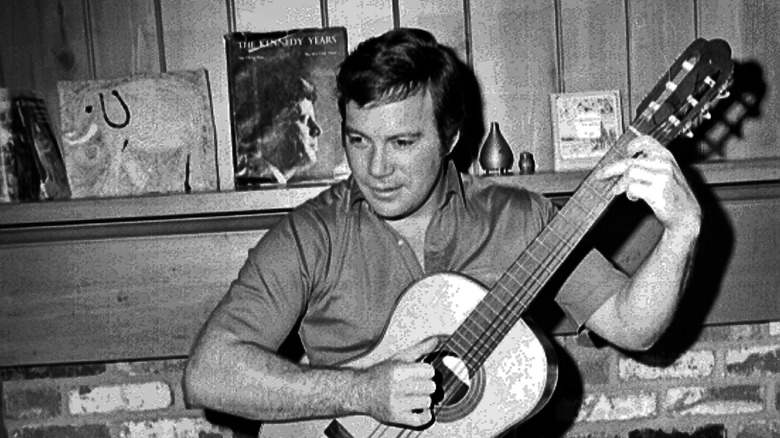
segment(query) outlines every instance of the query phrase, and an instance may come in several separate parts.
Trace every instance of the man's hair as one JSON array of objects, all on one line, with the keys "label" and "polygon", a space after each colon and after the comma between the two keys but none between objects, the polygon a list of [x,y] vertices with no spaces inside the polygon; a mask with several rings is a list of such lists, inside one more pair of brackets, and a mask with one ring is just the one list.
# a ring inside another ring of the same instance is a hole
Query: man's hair
[{"label": "man's hair", "polygon": [[338,106],[343,120],[346,112],[346,105],[351,101],[361,107],[373,104],[381,104],[401,101],[418,93],[427,91],[431,93],[438,132],[443,148],[447,148],[463,124],[465,108],[460,62],[452,48],[440,44],[429,32],[420,29],[398,28],[361,42],[347,57],[342,64],[337,75]]}]

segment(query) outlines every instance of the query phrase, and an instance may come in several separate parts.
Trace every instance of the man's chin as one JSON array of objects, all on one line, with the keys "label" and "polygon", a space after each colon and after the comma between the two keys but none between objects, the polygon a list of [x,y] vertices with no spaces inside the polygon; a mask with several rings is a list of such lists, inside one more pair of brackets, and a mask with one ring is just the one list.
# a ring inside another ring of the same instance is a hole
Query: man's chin
[{"label": "man's chin", "polygon": [[372,205],[373,210],[379,217],[390,221],[403,219],[413,214],[417,209],[395,204],[393,205],[386,203],[382,203],[374,202]]},{"label": "man's chin", "polygon": [[374,200],[371,204],[374,211],[378,216],[388,220],[392,220],[399,219],[405,216],[408,212],[404,209],[396,205],[390,203]]}]

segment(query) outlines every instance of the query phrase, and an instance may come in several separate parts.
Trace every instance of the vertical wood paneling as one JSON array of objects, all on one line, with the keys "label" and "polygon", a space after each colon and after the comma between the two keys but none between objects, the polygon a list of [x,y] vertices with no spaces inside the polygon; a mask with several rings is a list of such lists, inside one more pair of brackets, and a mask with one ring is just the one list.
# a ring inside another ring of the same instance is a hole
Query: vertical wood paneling
[{"label": "vertical wood paneling", "polygon": [[343,26],[347,28],[348,38],[348,47],[350,51],[360,42],[368,38],[382,33],[393,28],[393,19],[392,0],[328,0],[328,15],[331,26]]},{"label": "vertical wood paneling", "polygon": [[552,150],[549,93],[555,91],[556,78],[555,13],[554,1],[517,2],[513,0],[471,0],[473,63],[475,71],[482,85],[482,91],[485,104],[485,122],[495,121],[499,123],[502,132],[514,151],[516,157],[520,151],[529,151],[534,154],[538,171],[552,170]]},{"label": "vertical wood paneling", "polygon": [[778,142],[780,138],[780,92],[776,91],[780,80],[780,3],[776,0],[707,0],[698,2],[701,36],[708,38],[722,38],[729,42],[733,51],[733,57],[738,64],[735,69],[734,84],[731,91],[737,99],[727,115],[728,123],[737,132],[742,132],[741,138],[735,135],[728,138],[722,148],[723,156],[732,159],[778,156]]},{"label": "vertical wood paneling", "polygon": [[34,81],[38,69],[34,61],[40,52],[41,42],[35,36],[40,26],[38,18],[35,14],[33,2],[13,2],[5,1],[0,3],[0,49],[0,61],[2,61],[4,86],[12,88],[34,88],[36,85]]},{"label": "vertical wood paneling", "polygon": [[46,100],[50,111],[55,130],[59,135],[60,119],[60,109],[59,94],[57,90],[57,82],[61,80],[83,80],[92,78],[90,52],[86,38],[86,30],[84,26],[84,17],[83,2],[79,0],[61,0],[54,2],[43,0],[37,0],[41,17],[42,42],[44,47],[42,62],[42,76],[37,82],[37,87]]},{"label": "vertical wood paneling", "polygon": [[626,115],[626,125],[634,118],[636,107],[687,45],[696,38],[694,26],[690,24],[694,22],[694,1],[666,0],[633,0],[628,3],[629,38],[630,95],[626,96],[630,110]]},{"label": "vertical wood paneling", "polygon": [[57,0],[56,2],[44,0],[37,0],[41,17],[41,28],[45,54],[44,62],[46,71],[51,70],[52,75],[51,79],[58,80],[79,80],[90,79],[92,75],[90,55],[86,33],[84,17],[83,0]]},{"label": "vertical wood paneling", "polygon": [[561,38],[563,77],[563,92],[570,92],[619,89],[624,114],[628,114],[627,100],[628,88],[627,26],[623,3],[612,0],[561,0]]},{"label": "vertical wood paneling", "polygon": [[227,7],[226,3],[212,0],[167,0],[161,3],[162,26],[167,70],[206,68],[208,74],[217,139],[217,159],[220,190],[232,190],[234,187],[232,161],[232,145],[230,131],[228,98],[225,55],[223,36],[229,31]]},{"label": "vertical wood paneling", "polygon": [[[719,129],[707,131],[709,142],[721,147],[726,158],[776,157],[780,131],[780,105],[775,87],[780,69],[780,3],[773,0],[541,0],[530,2],[503,0],[446,0],[435,2],[396,0],[398,17],[394,17],[394,0],[327,0],[327,11],[321,11],[322,0],[198,0],[194,2],[150,0],[34,0],[0,2],[0,86],[39,89],[50,102],[56,123],[58,114],[55,89],[57,80],[90,78],[93,66],[96,79],[105,79],[143,71],[203,67],[209,69],[219,145],[220,178],[222,190],[232,188],[232,171],[221,34],[228,29],[228,9],[233,12],[237,30],[261,31],[322,26],[325,14],[329,24],[347,27],[350,46],[393,27],[393,23],[430,29],[443,43],[453,46],[465,59],[470,46],[472,62],[481,84],[485,105],[485,123],[496,120],[515,151],[529,150],[535,154],[538,171],[552,170],[549,93],[558,90],[559,81],[564,91],[620,89],[627,123],[637,104],[666,67],[694,36],[725,38],[732,46],[739,65],[733,90],[737,95]],[[467,41],[466,21],[471,22],[471,41]]]},{"label": "vertical wood paneling", "polygon": [[404,27],[416,27],[428,30],[436,37],[438,41],[455,49],[463,61],[468,62],[467,51],[465,20],[463,5],[463,0],[446,0],[434,2],[420,2],[416,0],[399,0],[399,24]]},{"label": "vertical wood paneling", "polygon": [[[3,64],[0,68],[6,78],[6,86],[22,88],[35,89],[46,101],[50,111],[55,131],[59,130],[59,99],[56,87],[59,80],[86,79],[91,75],[84,24],[84,13],[81,0],[62,0],[54,1],[37,0],[22,2],[14,2],[14,7],[7,10],[0,9],[0,41],[10,41],[10,45],[0,43],[0,60]],[[8,2],[3,2],[2,8],[8,8]]]},{"label": "vertical wood paneling", "polygon": [[89,4],[91,15],[90,24],[92,29],[96,71],[97,78],[104,79],[126,76],[142,72],[160,72],[161,68],[154,0],[90,0]]},{"label": "vertical wood paneling", "polygon": [[262,1],[250,0],[234,0],[235,4],[236,26],[236,31],[267,31],[282,30],[306,27],[322,27],[322,17],[319,0],[266,0]]}]

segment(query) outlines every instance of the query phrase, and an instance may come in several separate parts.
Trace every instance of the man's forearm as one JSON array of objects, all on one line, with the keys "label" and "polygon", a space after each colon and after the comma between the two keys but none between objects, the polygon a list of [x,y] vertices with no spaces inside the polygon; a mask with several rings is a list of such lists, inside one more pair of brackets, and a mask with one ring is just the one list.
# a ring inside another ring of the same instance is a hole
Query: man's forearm
[{"label": "man's forearm", "polygon": [[698,232],[684,233],[671,233],[666,231],[658,244],[633,277],[628,289],[619,300],[618,310],[623,321],[630,321],[634,330],[645,338],[640,344],[646,344],[639,348],[646,348],[656,341],[671,322],[686,283],[694,253]]},{"label": "man's forearm", "polygon": [[207,348],[195,352],[191,358],[185,374],[185,389],[188,401],[193,404],[249,418],[265,420],[284,420],[334,416],[357,413],[361,398],[360,389],[361,371],[346,368],[342,369],[315,368],[293,363],[257,346],[233,341],[227,342],[214,342]]}]

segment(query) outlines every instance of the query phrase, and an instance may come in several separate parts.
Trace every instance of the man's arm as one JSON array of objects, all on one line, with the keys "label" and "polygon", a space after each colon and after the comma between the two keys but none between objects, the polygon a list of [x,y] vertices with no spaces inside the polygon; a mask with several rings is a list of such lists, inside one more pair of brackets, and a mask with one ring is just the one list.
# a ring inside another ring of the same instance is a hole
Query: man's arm
[{"label": "man's arm", "polygon": [[614,194],[624,193],[632,200],[643,199],[649,206],[665,228],[657,245],[632,277],[626,288],[611,298],[591,316],[586,325],[599,335],[621,347],[638,350],[643,350],[652,346],[669,326],[680,299],[690,267],[701,225],[701,208],[671,154],[651,137],[640,137],[628,145],[629,155],[638,157],[620,161],[603,169],[597,177],[604,179],[618,178]]},{"label": "man's arm", "polygon": [[[370,415],[380,421],[418,426],[430,422],[430,394],[434,392],[433,369],[430,365],[414,362],[417,358],[435,348],[435,340],[423,342],[383,362],[365,369],[314,367],[293,363],[264,348],[243,341],[229,332],[209,329],[208,325],[193,349],[184,377],[185,396],[189,404],[230,413],[248,418],[272,421],[296,420],[358,414]],[[421,413],[412,413],[417,408]]]}]

